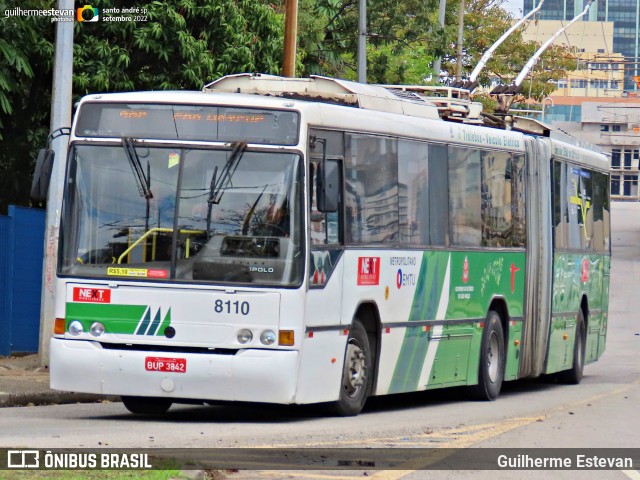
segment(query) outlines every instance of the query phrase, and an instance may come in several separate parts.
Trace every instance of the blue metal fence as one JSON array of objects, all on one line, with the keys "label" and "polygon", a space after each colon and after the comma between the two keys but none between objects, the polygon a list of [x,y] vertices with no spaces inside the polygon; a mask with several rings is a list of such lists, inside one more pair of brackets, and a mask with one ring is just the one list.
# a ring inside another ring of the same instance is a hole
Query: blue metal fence
[{"label": "blue metal fence", "polygon": [[7,216],[0,216],[0,355],[8,355],[12,353],[30,353],[38,351],[39,337],[42,274],[45,219],[45,210],[10,206]]}]

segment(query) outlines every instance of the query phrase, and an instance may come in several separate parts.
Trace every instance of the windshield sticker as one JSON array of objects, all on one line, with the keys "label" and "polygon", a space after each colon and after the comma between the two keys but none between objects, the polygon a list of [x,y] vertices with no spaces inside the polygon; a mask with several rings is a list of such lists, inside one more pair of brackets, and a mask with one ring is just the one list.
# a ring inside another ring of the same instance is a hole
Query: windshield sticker
[{"label": "windshield sticker", "polygon": [[129,277],[150,278],[168,278],[168,270],[154,269],[126,268],[118,267],[109,267],[107,270],[107,274],[110,276],[125,276]]},{"label": "windshield sticker", "polygon": [[178,165],[179,165],[180,159],[180,155],[177,153],[170,153],[168,156],[168,168],[172,168]]}]

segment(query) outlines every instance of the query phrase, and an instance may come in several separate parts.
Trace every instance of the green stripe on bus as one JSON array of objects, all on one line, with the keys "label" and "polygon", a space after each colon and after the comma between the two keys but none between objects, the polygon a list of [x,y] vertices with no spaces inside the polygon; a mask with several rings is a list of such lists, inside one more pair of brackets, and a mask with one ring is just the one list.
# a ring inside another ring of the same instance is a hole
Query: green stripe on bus
[{"label": "green stripe on bus", "polygon": [[148,326],[150,322],[151,316],[150,308],[148,308],[145,312],[143,320],[140,323],[138,327],[135,332],[136,335],[144,335],[147,330]]},{"label": "green stripe on bus", "polygon": [[74,303],[67,303],[66,308],[66,317],[68,322],[75,320],[82,322],[86,329],[94,322],[98,321],[104,324],[107,333],[134,334],[142,316],[149,307],[145,305],[128,305],[106,304]]},{"label": "green stripe on bus", "polygon": [[[420,327],[407,327],[405,335],[388,393],[395,393],[416,390],[420,376],[426,357],[429,341],[429,334]],[[412,306],[409,317],[409,321],[433,320],[436,315],[446,267],[441,265],[444,257],[446,263],[447,257],[435,252],[425,252],[422,259],[420,271]]]},{"label": "green stripe on bus", "polygon": [[164,335],[164,331],[171,323],[171,308],[169,308],[166,314],[162,323],[155,334],[159,336]]}]

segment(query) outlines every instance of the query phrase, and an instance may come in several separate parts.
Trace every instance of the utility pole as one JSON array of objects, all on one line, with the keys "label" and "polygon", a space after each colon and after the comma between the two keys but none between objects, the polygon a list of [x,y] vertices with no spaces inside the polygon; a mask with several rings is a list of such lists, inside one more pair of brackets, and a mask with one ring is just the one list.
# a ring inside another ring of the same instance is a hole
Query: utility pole
[{"label": "utility pole", "polygon": [[[63,180],[65,172],[68,143],[68,136],[59,136],[51,142],[51,148],[55,154],[47,201],[42,290],[39,349],[39,365],[48,365],[49,359],[49,340],[52,334],[55,315],[56,275],[58,243],[63,187]],[[73,56],[73,34],[74,22],[57,22],[56,27],[56,32],[50,127],[52,132],[62,127],[71,127]],[[74,0],[58,0],[57,9],[74,11]]]},{"label": "utility pole", "polygon": [[297,40],[297,22],[298,0],[286,0],[285,5],[285,24],[284,45],[284,49],[282,74],[287,77],[295,77],[296,50]]},{"label": "utility pole", "polygon": [[[444,28],[445,21],[446,5],[446,0],[440,0],[439,9],[439,23],[440,27]],[[439,57],[434,60],[433,67],[436,76],[439,78],[440,73],[441,69],[441,58]]]},{"label": "utility pole", "polygon": [[363,83],[367,83],[367,58],[366,54],[367,36],[366,0],[359,0],[359,10],[358,33],[357,64],[357,70],[358,82]]},{"label": "utility pole", "polygon": [[456,81],[462,81],[462,60],[463,38],[464,20],[464,16],[465,0],[460,0],[460,8],[458,22],[458,30],[457,51],[456,74]]}]

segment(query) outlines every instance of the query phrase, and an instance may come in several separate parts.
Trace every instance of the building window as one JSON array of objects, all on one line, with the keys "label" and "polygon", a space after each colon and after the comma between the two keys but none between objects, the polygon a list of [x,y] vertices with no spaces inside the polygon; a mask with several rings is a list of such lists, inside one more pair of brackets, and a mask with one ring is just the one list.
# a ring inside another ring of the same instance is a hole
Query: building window
[{"label": "building window", "polygon": [[609,125],[603,124],[601,124],[600,127],[600,131],[603,132],[608,132],[609,130]]},{"label": "building window", "polygon": [[619,125],[612,125],[612,128],[611,128],[613,132],[620,132],[621,130],[621,126]]},{"label": "building window", "polygon": [[613,149],[612,151],[611,166],[612,169],[620,169],[621,163],[621,150],[619,149]]},{"label": "building window", "polygon": [[620,195],[620,176],[618,175],[612,175],[611,178],[611,195]]}]

